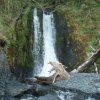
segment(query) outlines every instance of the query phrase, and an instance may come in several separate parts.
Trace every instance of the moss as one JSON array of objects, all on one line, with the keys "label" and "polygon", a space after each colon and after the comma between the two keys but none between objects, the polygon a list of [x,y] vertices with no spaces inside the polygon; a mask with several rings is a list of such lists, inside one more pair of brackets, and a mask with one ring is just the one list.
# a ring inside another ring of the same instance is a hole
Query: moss
[{"label": "moss", "polygon": [[[66,20],[66,22],[68,26],[68,31],[69,35],[65,37],[67,41],[67,44],[64,44],[68,46],[66,47],[70,49],[67,50],[72,50],[72,51],[75,55],[72,56],[75,57],[76,54],[76,58],[78,60],[74,63],[74,67],[76,67],[82,63],[85,59],[86,58],[86,54],[87,40],[88,40],[87,35],[82,34],[81,31],[80,27],[76,19],[72,15],[71,16],[69,11],[66,7],[58,6],[60,7],[56,8],[56,12],[57,11],[59,15],[63,15],[65,20]],[[70,59],[69,62],[66,60],[68,64],[66,65],[70,66],[71,71],[73,68],[73,63],[72,65],[73,61],[72,63]],[[60,40],[64,40],[61,38],[59,38],[59,42],[63,42]],[[71,54],[70,57],[71,59]],[[69,46],[68,44],[69,42]],[[72,59],[74,59],[73,57]]]},{"label": "moss", "polygon": [[17,24],[17,29],[18,35],[17,36],[15,46],[16,44],[15,49],[15,60],[16,66],[20,66],[24,67],[22,66],[26,67],[24,66],[28,67],[32,67],[32,51],[31,53],[32,45],[31,47],[32,43],[32,39],[31,26],[32,25],[31,22],[29,26],[29,21],[30,23],[29,19],[30,19],[32,23],[32,18],[31,17],[33,16],[30,16],[31,14],[30,15],[31,11],[30,13],[31,10],[27,8],[29,10],[26,10],[26,11],[22,17]]}]

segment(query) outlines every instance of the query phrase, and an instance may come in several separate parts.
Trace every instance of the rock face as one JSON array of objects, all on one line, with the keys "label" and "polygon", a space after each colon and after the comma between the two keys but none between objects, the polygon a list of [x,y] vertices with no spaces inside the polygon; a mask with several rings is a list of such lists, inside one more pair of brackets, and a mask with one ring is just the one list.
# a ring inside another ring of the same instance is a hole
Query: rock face
[{"label": "rock face", "polygon": [[7,60],[6,60],[3,52],[1,48],[0,49],[0,95],[4,95],[4,92],[6,87],[6,83],[9,79],[11,74],[8,66]]},{"label": "rock face", "polygon": [[0,79],[7,79],[5,80],[9,79],[11,74],[9,68],[8,63],[1,48],[0,49]]},{"label": "rock face", "polygon": [[72,40],[71,42],[70,37],[72,34],[71,33],[73,32],[70,32],[70,28],[69,28],[65,17],[63,13],[62,14],[60,13],[59,15],[59,12],[55,12],[54,15],[55,20],[56,34],[57,32],[56,39],[56,43],[55,47],[57,55],[58,60],[66,66],[68,66],[68,70],[70,71],[74,68],[72,67],[77,64],[77,61],[79,61],[79,57],[77,55],[73,50],[75,49],[77,45],[75,43],[71,44]]},{"label": "rock face", "polygon": [[15,77],[11,74],[8,63],[5,56],[4,57],[4,53],[0,47],[0,100],[1,100],[1,96],[2,97],[6,98],[4,97],[16,96],[32,88],[34,86],[23,84],[15,80]]}]

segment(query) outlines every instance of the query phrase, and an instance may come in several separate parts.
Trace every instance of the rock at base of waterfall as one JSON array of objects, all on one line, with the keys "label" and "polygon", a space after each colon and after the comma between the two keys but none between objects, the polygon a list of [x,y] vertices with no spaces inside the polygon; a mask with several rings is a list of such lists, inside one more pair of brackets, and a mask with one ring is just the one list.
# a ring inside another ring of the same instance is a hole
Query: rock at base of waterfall
[{"label": "rock at base of waterfall", "polygon": [[[11,74],[7,60],[4,54],[4,53],[0,47],[0,97],[3,97],[3,96],[6,97],[12,96],[16,96],[30,89],[32,89],[33,86],[29,85],[23,84],[15,80],[15,76]],[[7,100],[9,100],[8,98]],[[0,99],[1,100],[1,98]]]},{"label": "rock at base of waterfall", "polygon": [[9,91],[7,91],[10,96],[12,97],[20,95],[27,91],[32,89],[34,87],[31,85],[24,84],[17,82],[13,82],[13,83],[7,86],[7,90]]},{"label": "rock at base of waterfall", "polygon": [[38,100],[37,97],[30,94],[26,94],[22,96],[20,100]]},{"label": "rock at base of waterfall", "polygon": [[70,90],[81,91],[88,94],[100,94],[100,74],[90,73],[76,73],[78,74],[73,73],[75,74],[71,74],[71,76],[69,80],[63,80],[55,83],[52,85],[56,88],[67,90],[72,89]]},{"label": "rock at base of waterfall", "polygon": [[39,100],[59,100],[58,96],[54,94],[48,94],[44,96],[40,96],[38,99]]}]

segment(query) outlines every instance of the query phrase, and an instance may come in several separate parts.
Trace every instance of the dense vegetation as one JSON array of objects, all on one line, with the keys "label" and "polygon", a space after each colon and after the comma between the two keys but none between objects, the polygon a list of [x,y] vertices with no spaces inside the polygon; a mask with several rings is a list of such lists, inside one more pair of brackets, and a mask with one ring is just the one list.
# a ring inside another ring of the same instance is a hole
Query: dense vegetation
[{"label": "dense vegetation", "polygon": [[[7,43],[6,47],[4,49],[6,53],[9,60],[10,65],[29,66],[30,66],[32,57],[31,50],[32,39],[31,24],[31,11],[32,7],[36,7],[42,9],[49,9],[55,11],[56,11],[60,14],[63,14],[68,24],[70,34],[71,33],[72,33],[69,38],[72,43],[79,45],[81,45],[79,49],[78,46],[74,51],[81,56],[82,60],[84,58],[84,54],[87,53],[91,53],[92,49],[88,46],[91,46],[95,48],[99,48],[100,46],[100,23],[99,19],[100,15],[99,9],[100,4],[99,0],[0,0],[0,39],[4,39]],[[84,50],[82,54],[81,53],[82,49],[83,50],[84,47]],[[100,64],[100,60],[96,63]]]},{"label": "dense vegetation", "polygon": [[0,31],[2,35],[6,37],[7,44],[8,44],[6,48],[5,49],[5,50],[7,54],[8,60],[9,58],[9,63],[12,65],[16,64],[15,63],[19,65],[20,66],[31,66],[30,64],[32,57],[31,59],[31,54],[29,53],[31,49],[29,48],[31,48],[29,44],[31,44],[31,38],[30,40],[31,34],[29,28],[30,27],[28,22],[30,22],[30,19],[29,18],[31,17],[29,13],[30,13],[31,5],[32,4],[28,4],[30,3],[26,1],[24,2],[20,0],[14,1],[16,0],[11,0],[5,1],[7,0],[3,0],[1,1],[0,2],[0,8],[1,6],[0,15]]}]

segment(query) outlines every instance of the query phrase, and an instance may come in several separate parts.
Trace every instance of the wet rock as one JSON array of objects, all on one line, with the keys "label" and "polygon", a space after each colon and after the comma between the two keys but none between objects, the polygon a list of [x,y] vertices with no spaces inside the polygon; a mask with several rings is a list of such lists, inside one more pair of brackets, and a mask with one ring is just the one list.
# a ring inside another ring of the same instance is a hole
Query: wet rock
[{"label": "wet rock", "polygon": [[[100,98],[100,73],[99,75],[92,73],[74,73],[76,74],[71,74],[71,75],[70,79],[66,80],[62,80],[50,85],[37,85],[35,89],[36,94],[39,96],[42,96],[38,98],[40,98],[40,100],[44,100],[42,99],[46,100],[47,97],[48,99],[48,95],[46,94],[53,95],[56,93],[59,98],[65,98],[62,100],[83,100],[87,99],[88,100],[89,97],[94,99],[95,100],[99,100]],[[52,100],[52,96],[50,97],[51,99]],[[53,97],[55,98],[55,96]],[[57,99],[53,99],[55,100]]]},{"label": "wet rock", "polygon": [[23,84],[15,80],[16,78],[15,77],[10,71],[8,63],[3,51],[2,50],[0,47],[0,97],[5,98],[3,97],[9,98],[13,96],[16,96],[30,89],[32,89],[33,86],[31,85]]},{"label": "wet rock", "polygon": [[78,100],[80,99],[76,99],[77,95],[77,93],[73,93],[69,91],[63,92],[65,91],[58,90],[60,91],[56,91],[56,93],[61,100],[63,99],[64,100]]},{"label": "wet rock", "polygon": [[44,96],[40,96],[38,99],[39,100],[59,100],[58,96],[54,94],[48,94]]},{"label": "wet rock", "polygon": [[91,73],[92,74],[88,73],[78,73],[76,74],[71,74],[71,76],[69,80],[64,80],[57,82],[52,85],[54,86],[52,87],[66,90],[70,90],[81,91],[88,94],[100,94],[100,73],[99,75]]},{"label": "wet rock", "polygon": [[1,96],[5,95],[6,85],[7,82],[10,78],[11,74],[9,68],[8,63],[5,57],[4,53],[0,47],[0,96]]},{"label": "wet rock", "polygon": [[7,88],[8,91],[7,92],[9,95],[13,97],[16,96],[20,95],[29,90],[33,88],[33,86],[32,85],[28,85],[20,83],[15,81],[16,82],[12,82],[14,83],[8,85]]},{"label": "wet rock", "polygon": [[10,77],[11,73],[9,69],[8,63],[3,51],[2,50],[0,47],[0,83],[2,79],[3,80],[8,80]]},{"label": "wet rock", "polygon": [[20,100],[37,100],[37,97],[34,96],[30,94],[26,94],[22,96]]},{"label": "wet rock", "polygon": [[62,80],[55,83],[51,85],[43,86],[41,86],[41,85],[37,87],[37,93],[41,93],[38,95],[41,96],[37,99],[42,100],[49,100],[46,98],[49,98],[51,100],[60,100],[58,99],[66,100],[100,100],[100,73],[99,75],[92,73],[79,73],[75,74],[71,74],[71,76],[69,80]]}]

